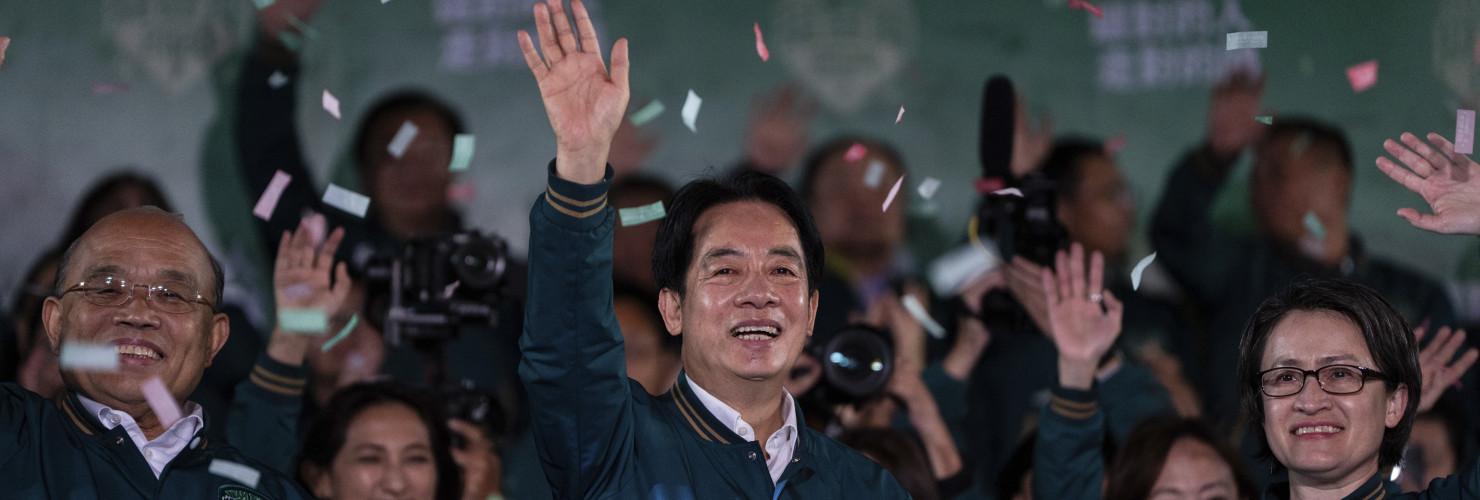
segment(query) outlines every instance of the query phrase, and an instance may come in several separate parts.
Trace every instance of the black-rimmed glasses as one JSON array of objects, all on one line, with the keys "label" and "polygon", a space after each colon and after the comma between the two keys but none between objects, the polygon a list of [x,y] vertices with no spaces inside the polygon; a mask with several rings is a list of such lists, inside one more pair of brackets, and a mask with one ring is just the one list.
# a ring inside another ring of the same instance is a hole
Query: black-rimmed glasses
[{"label": "black-rimmed glasses", "polygon": [[1290,367],[1273,368],[1259,373],[1258,378],[1262,392],[1269,397],[1283,397],[1293,395],[1302,391],[1309,375],[1316,375],[1319,386],[1327,393],[1336,395],[1357,393],[1363,389],[1366,379],[1373,378],[1388,380],[1386,375],[1368,368],[1349,365],[1330,365],[1314,370],[1306,370]]}]

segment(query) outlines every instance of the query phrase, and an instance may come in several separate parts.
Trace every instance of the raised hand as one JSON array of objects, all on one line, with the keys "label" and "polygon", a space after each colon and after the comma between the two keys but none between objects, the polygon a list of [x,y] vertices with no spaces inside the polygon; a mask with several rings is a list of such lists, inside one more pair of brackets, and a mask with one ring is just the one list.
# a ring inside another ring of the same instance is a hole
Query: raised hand
[{"label": "raised hand", "polygon": [[592,184],[602,181],[612,140],[624,116],[630,93],[628,77],[630,67],[626,39],[620,39],[613,45],[611,72],[607,71],[589,14],[580,0],[572,0],[572,10],[577,24],[573,31],[561,0],[549,0],[535,6],[534,12],[543,60],[526,30],[518,31],[519,43],[528,66],[536,79],[557,143],[556,170],[560,177],[577,183]]},{"label": "raised hand", "polygon": [[1375,160],[1378,167],[1388,176],[1410,190],[1420,195],[1430,204],[1433,214],[1423,214],[1412,208],[1400,208],[1397,213],[1417,228],[1444,234],[1480,234],[1480,165],[1468,156],[1455,153],[1453,144],[1438,134],[1430,133],[1427,137],[1431,146],[1410,133],[1400,135],[1401,143],[1389,139],[1384,142],[1384,149],[1402,163],[1403,167],[1384,156]]},{"label": "raised hand", "polygon": [[1221,157],[1234,156],[1259,139],[1263,132],[1264,125],[1254,120],[1261,106],[1264,80],[1262,76],[1257,77],[1247,70],[1237,70],[1215,88],[1210,103],[1208,133],[1208,141],[1215,154]]},{"label": "raised hand", "polygon": [[1103,256],[1095,251],[1090,260],[1090,268],[1087,277],[1084,268],[1084,249],[1079,243],[1073,243],[1068,254],[1060,250],[1056,255],[1056,273],[1046,268],[1041,271],[1041,279],[1053,332],[1052,337],[1058,351],[1060,384],[1067,388],[1088,390],[1092,385],[1099,361],[1112,347],[1121,330],[1123,306],[1110,291],[1103,288]]},{"label": "raised hand", "polygon": [[[311,215],[304,218],[293,233],[283,232],[274,267],[274,294],[278,311],[293,309],[319,309],[332,318],[344,305],[352,287],[345,262],[334,265],[334,254],[345,235],[342,228],[334,229],[319,248],[314,247],[310,218],[322,218],[322,215]],[[268,355],[279,361],[291,365],[301,365],[309,349],[316,343],[324,340],[324,335],[307,335],[286,331],[279,325],[274,330],[268,346]],[[331,268],[334,279],[331,283]]]},{"label": "raised hand", "polygon": [[746,136],[745,156],[752,168],[773,175],[783,175],[786,169],[799,163],[809,144],[810,127],[817,108],[816,101],[809,96],[795,82],[788,82],[753,100],[751,117]]},{"label": "raised hand", "polygon": [[[1453,330],[1446,326],[1439,329],[1432,340],[1419,353],[1419,360],[1422,376],[1421,398],[1417,410],[1420,414],[1430,409],[1435,405],[1447,388],[1455,383],[1480,357],[1480,352],[1473,348],[1468,349],[1459,359],[1455,359],[1455,355],[1464,344],[1466,333],[1463,329]],[[1416,340],[1422,340],[1425,336],[1427,328],[1420,326],[1414,330]]]},{"label": "raised hand", "polygon": [[465,444],[462,448],[452,448],[450,451],[456,464],[462,472],[464,500],[483,500],[501,492],[501,461],[493,451],[493,445],[483,428],[471,422],[459,419],[450,419],[448,423],[449,430],[462,438]]}]

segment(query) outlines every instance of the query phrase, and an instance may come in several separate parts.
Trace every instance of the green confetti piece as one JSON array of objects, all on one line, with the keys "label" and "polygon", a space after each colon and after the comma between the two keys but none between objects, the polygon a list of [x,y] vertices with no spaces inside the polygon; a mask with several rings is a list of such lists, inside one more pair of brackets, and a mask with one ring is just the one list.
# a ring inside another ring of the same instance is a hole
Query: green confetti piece
[{"label": "green confetti piece", "polygon": [[652,204],[636,207],[619,209],[619,213],[622,227],[631,226],[640,224],[654,220],[660,219],[666,215],[662,201],[659,201]]},{"label": "green confetti piece", "polygon": [[452,158],[449,169],[451,171],[463,171],[467,170],[474,152],[475,138],[474,134],[457,134],[454,139],[454,145]]},{"label": "green confetti piece", "polygon": [[258,10],[264,9],[274,4],[276,0],[252,0]]},{"label": "green confetti piece", "polygon": [[281,31],[278,36],[280,41],[289,51],[298,52],[301,48],[303,44],[303,37],[295,33],[288,31]]},{"label": "green confetti piece", "polygon": [[350,333],[358,323],[358,315],[354,314],[350,319],[346,325],[333,337],[323,344],[320,351],[326,352],[343,340],[348,337]]},{"label": "green confetti piece", "polygon": [[1303,218],[1303,223],[1308,232],[1317,240],[1324,240],[1326,236],[1326,232],[1324,227],[1319,218],[1312,212],[1308,211]]},{"label": "green confetti piece", "polygon": [[634,126],[641,126],[654,119],[665,111],[665,106],[658,100],[653,100],[640,110],[632,114],[630,120]]},{"label": "green confetti piece", "polygon": [[293,333],[312,334],[322,334],[327,330],[328,324],[327,316],[322,309],[285,309],[278,312],[278,319],[279,327],[285,331]]},{"label": "green confetti piece", "polygon": [[1272,124],[1272,116],[1256,116],[1255,119],[1258,122],[1266,124]]}]

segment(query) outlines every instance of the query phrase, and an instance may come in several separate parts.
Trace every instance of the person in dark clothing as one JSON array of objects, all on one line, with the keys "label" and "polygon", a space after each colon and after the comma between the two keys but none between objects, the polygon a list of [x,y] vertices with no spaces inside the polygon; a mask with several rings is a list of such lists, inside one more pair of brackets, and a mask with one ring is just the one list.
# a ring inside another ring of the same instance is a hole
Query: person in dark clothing
[{"label": "person in dark clothing", "polygon": [[394,383],[382,382],[351,385],[338,392],[308,428],[299,476],[301,482],[320,499],[343,499],[383,497],[449,500],[462,499],[458,468],[452,458],[441,404],[423,394]]}]

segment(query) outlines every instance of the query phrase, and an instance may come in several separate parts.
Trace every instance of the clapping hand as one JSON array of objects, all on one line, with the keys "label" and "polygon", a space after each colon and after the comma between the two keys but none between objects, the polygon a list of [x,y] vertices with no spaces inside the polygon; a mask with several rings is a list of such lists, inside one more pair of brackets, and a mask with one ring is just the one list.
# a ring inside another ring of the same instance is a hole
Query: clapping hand
[{"label": "clapping hand", "polygon": [[1400,136],[1401,143],[1390,139],[1383,142],[1385,150],[1400,162],[1402,166],[1385,157],[1379,157],[1376,161],[1378,167],[1388,176],[1410,190],[1422,196],[1430,205],[1433,214],[1422,214],[1411,208],[1400,208],[1397,213],[1417,228],[1444,234],[1480,234],[1480,165],[1469,157],[1455,152],[1453,144],[1438,134],[1427,134],[1429,145],[1409,132]]}]

